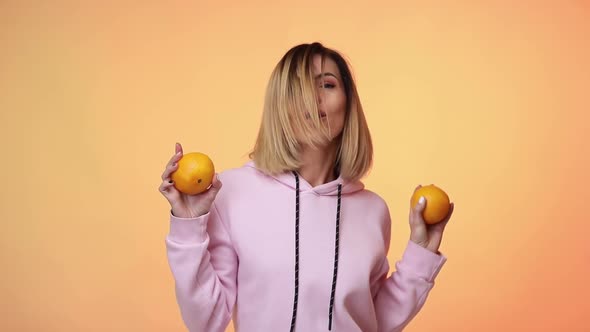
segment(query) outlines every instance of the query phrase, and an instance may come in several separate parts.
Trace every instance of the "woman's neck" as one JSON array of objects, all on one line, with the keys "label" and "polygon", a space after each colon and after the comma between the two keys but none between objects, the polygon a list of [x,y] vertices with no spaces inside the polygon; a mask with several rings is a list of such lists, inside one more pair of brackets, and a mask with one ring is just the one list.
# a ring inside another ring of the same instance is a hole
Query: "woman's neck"
[{"label": "woman's neck", "polygon": [[333,143],[326,147],[313,149],[313,148],[306,146],[302,150],[300,156],[302,164],[298,172],[309,184],[313,187],[330,182],[336,179],[337,175],[335,171],[335,164],[337,156],[337,145]]}]

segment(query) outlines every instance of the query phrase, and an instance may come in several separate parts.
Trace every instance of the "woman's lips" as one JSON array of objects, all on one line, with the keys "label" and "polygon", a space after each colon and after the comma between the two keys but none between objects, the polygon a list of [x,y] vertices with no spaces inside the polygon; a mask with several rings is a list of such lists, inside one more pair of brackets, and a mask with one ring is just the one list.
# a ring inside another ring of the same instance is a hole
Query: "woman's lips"
[{"label": "woman's lips", "polygon": [[[318,114],[320,118],[324,118],[328,115],[323,111],[319,111]],[[306,119],[310,119],[310,114],[308,113],[306,113],[305,116]]]}]

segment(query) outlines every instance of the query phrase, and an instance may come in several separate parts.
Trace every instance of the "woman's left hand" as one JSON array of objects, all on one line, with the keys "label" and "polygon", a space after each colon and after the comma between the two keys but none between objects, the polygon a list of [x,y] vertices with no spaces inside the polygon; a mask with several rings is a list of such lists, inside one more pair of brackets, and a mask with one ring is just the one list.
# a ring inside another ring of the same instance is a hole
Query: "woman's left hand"
[{"label": "woman's left hand", "polygon": [[[415,208],[410,207],[409,223],[411,231],[410,240],[434,253],[438,254],[444,230],[453,212],[454,207],[454,203],[451,203],[449,211],[447,215],[442,221],[432,225],[426,224],[422,217],[422,213],[426,205],[426,201],[416,204]],[[418,186],[416,190],[420,188],[422,186]]]}]

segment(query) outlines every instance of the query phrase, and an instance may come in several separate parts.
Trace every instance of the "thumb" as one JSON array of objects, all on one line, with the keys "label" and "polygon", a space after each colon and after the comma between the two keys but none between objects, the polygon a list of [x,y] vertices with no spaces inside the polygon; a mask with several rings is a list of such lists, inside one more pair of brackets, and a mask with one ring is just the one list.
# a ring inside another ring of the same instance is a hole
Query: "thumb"
[{"label": "thumb", "polygon": [[212,198],[214,198],[222,187],[222,182],[219,180],[217,172],[214,176],[212,183],[208,191],[209,193],[209,195],[213,195]]},{"label": "thumb", "polygon": [[422,215],[426,205],[426,198],[423,196],[421,196],[416,204],[412,210],[412,214],[411,223],[415,225],[421,225],[425,223]]},{"label": "thumb", "polygon": [[426,198],[423,196],[421,196],[416,204],[413,211],[421,215],[424,210],[426,206]]},{"label": "thumb", "polygon": [[221,188],[222,184],[217,177],[217,174],[215,174],[212,182],[208,189],[202,193],[198,195],[208,207],[209,209],[209,205],[213,204],[218,193]]},{"label": "thumb", "polygon": [[422,196],[418,201],[416,205],[412,208],[410,218],[410,240],[424,247],[426,247],[428,243],[428,233],[427,226],[423,218],[422,214],[426,205],[426,199]]}]

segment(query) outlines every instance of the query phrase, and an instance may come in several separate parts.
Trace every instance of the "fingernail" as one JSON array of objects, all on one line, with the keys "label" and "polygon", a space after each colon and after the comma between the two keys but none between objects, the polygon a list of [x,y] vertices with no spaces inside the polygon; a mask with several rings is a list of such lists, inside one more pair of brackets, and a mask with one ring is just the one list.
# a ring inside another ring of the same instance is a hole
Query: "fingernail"
[{"label": "fingernail", "polygon": [[424,196],[421,196],[419,200],[419,204],[421,205],[424,204],[425,200]]}]

